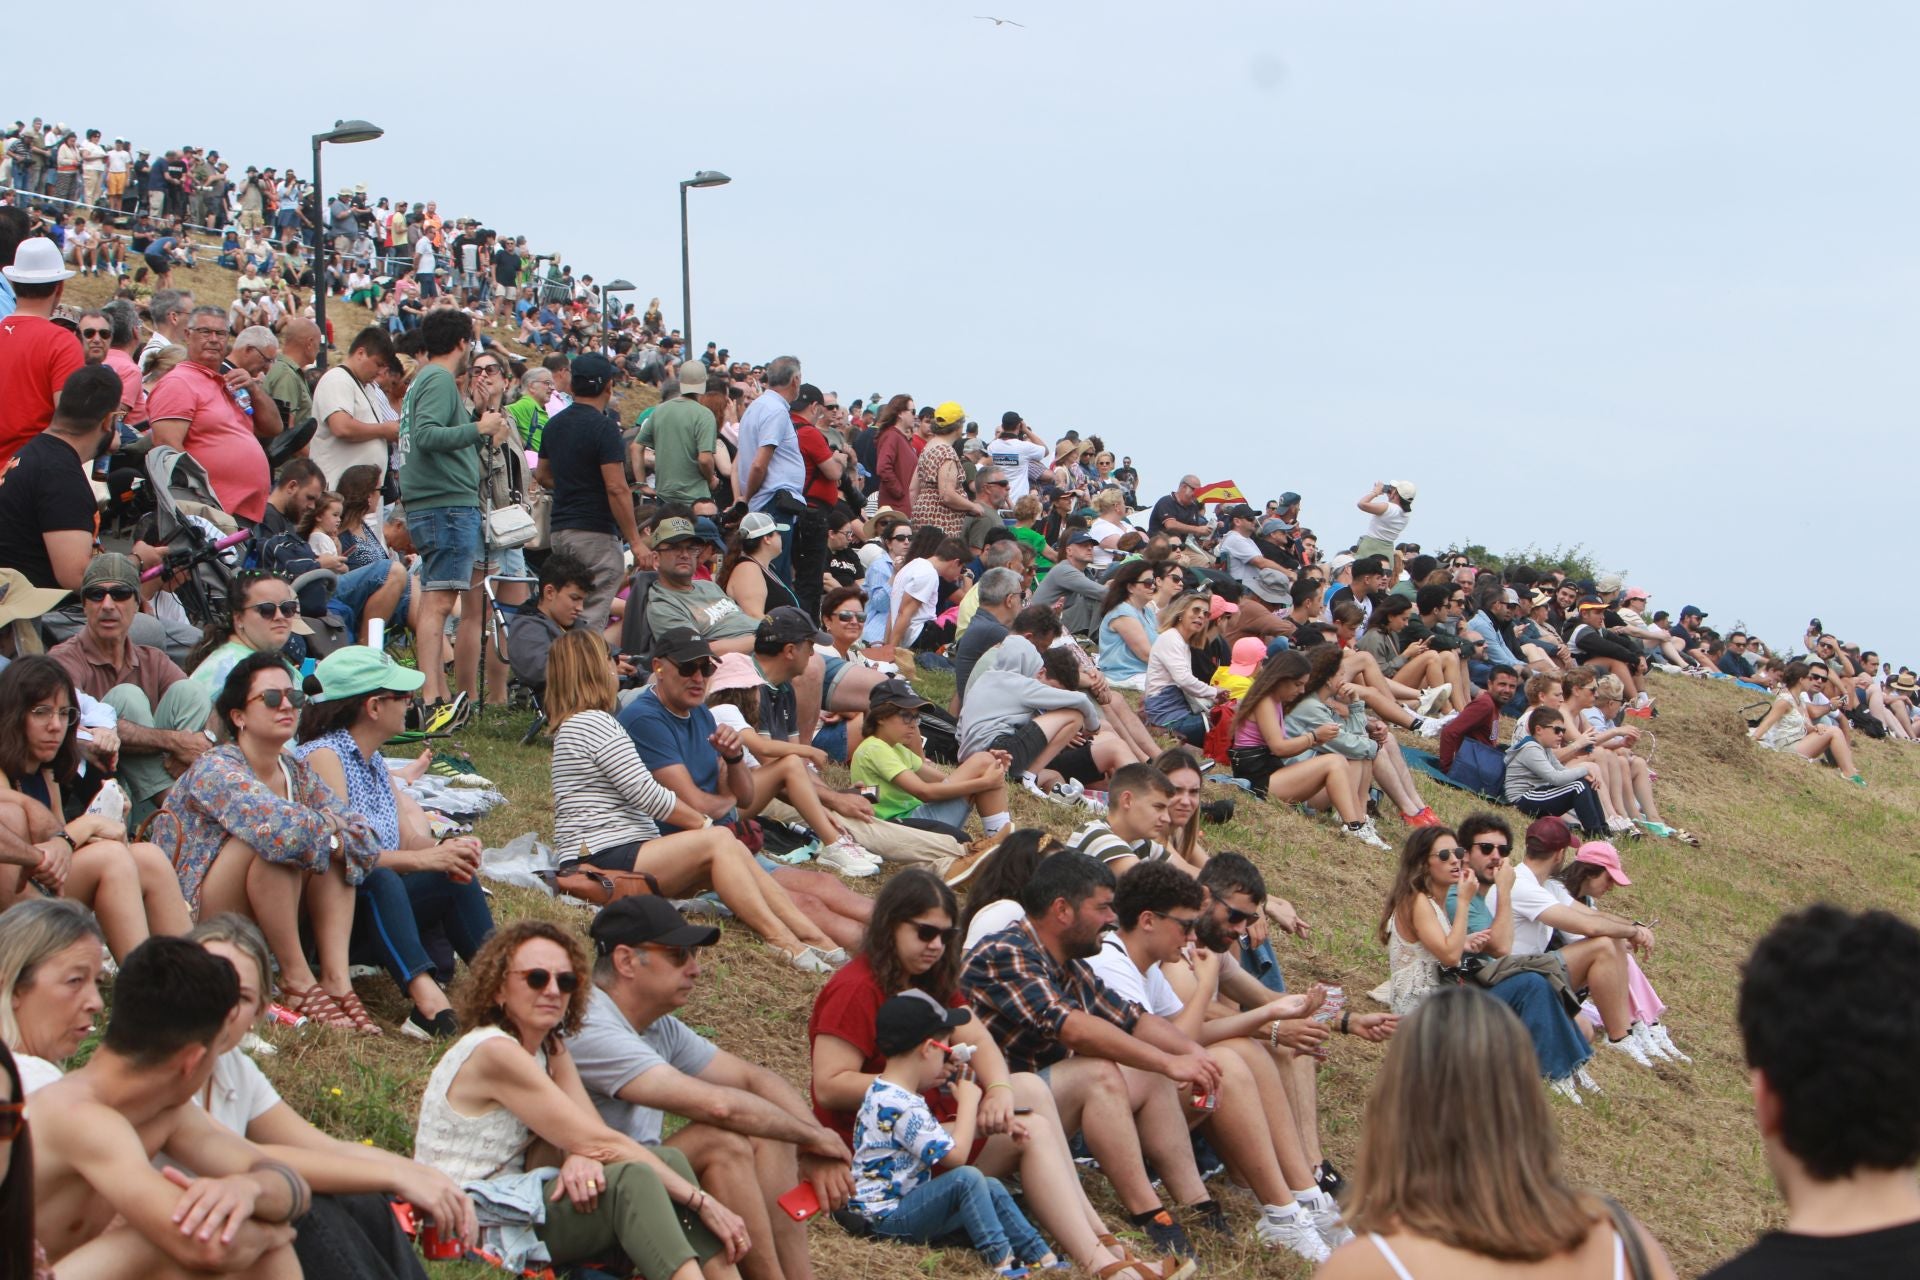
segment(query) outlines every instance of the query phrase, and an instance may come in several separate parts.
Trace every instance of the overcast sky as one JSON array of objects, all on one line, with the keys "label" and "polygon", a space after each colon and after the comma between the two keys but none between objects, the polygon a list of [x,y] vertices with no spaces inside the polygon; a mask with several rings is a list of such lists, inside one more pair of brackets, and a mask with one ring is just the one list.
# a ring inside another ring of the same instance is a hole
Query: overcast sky
[{"label": "overcast sky", "polygon": [[320,38],[306,9],[251,9],[237,35],[209,17],[156,24],[150,8],[109,0],[89,12],[99,31],[135,32],[124,54],[15,61],[11,116],[43,114],[155,147],[199,142],[245,163],[309,166],[307,136],[343,115],[374,119],[386,138],[329,152],[325,179],[476,216],[603,279],[623,275],[680,317],[676,180],[704,167],[728,172],[732,186],[692,193],[696,335],[760,359],[790,351],[823,388],[959,400],[984,423],[1015,407],[1049,440],[1073,426],[1131,453],[1156,493],[1185,470],[1236,480],[1256,499],[1297,488],[1325,546],[1350,543],[1365,519],[1352,505],[1375,479],[1413,479],[1421,491],[1407,536],[1423,543],[1584,544],[1671,610],[1697,602],[1723,627],[1740,617],[1779,644],[1796,640],[1808,617],[1917,666],[1905,503],[1883,477],[1910,458],[1920,342],[1920,193],[1910,143],[1920,106],[1920,10],[1909,4],[1525,2],[1159,5],[992,0],[730,5],[669,18],[658,6],[471,3],[444,10],[442,69],[430,71],[418,15],[389,5],[330,4]]}]

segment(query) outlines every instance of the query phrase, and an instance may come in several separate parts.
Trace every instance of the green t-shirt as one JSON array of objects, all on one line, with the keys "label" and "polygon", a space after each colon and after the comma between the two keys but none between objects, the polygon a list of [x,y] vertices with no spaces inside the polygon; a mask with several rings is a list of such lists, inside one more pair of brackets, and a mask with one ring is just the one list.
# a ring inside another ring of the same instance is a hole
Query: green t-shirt
[{"label": "green t-shirt", "polygon": [[[1493,922],[1493,913],[1487,904],[1484,894],[1475,896],[1469,905],[1468,916],[1468,928],[1470,933],[1476,933],[1491,929]],[[1453,919],[1453,914],[1457,908],[1457,887],[1448,890],[1446,902],[1446,910],[1449,921]]]},{"label": "green t-shirt", "polygon": [[298,426],[313,416],[313,403],[311,391],[301,370],[282,354],[273,361],[263,379],[268,394],[276,400],[289,406],[290,412],[285,425],[289,430]]},{"label": "green t-shirt", "polygon": [[710,498],[712,493],[698,464],[698,454],[716,452],[717,426],[713,412],[696,400],[684,397],[659,405],[640,425],[637,442],[654,450],[654,488],[662,501],[689,503]]},{"label": "green t-shirt", "polygon": [[[255,652],[251,647],[238,641],[230,640],[210,652],[188,677],[200,684],[217,696],[227,677],[235,666]],[[298,674],[289,663],[287,670],[298,679]]]},{"label": "green t-shirt", "polygon": [[549,417],[543,405],[530,395],[524,395],[504,408],[504,412],[513,422],[517,431],[527,450],[536,452],[540,450],[544,429]]},{"label": "green t-shirt", "polygon": [[1016,540],[1032,548],[1035,553],[1035,569],[1036,577],[1043,576],[1053,566],[1053,562],[1047,557],[1047,544],[1043,535],[1035,529],[1016,525],[1010,530]]},{"label": "green t-shirt", "polygon": [[395,458],[403,504],[408,512],[437,508],[479,507],[480,457],[478,430],[459,394],[454,375],[441,365],[424,364],[408,389],[401,412]]},{"label": "green t-shirt", "polygon": [[892,820],[912,812],[922,802],[898,786],[894,780],[903,771],[918,771],[924,764],[923,758],[904,745],[891,745],[877,737],[870,736],[863,739],[853,755],[850,767],[852,779],[857,785],[878,787],[878,798],[873,805],[876,816],[883,820]]}]

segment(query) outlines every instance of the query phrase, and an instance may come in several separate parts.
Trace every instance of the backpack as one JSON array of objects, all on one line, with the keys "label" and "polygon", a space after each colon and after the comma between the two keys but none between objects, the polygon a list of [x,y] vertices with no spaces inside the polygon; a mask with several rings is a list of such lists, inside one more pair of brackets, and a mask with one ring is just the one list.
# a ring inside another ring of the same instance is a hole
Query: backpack
[{"label": "backpack", "polygon": [[635,661],[642,670],[649,668],[655,641],[646,613],[651,589],[658,578],[657,571],[637,570],[632,575],[630,591],[622,622],[620,652]]},{"label": "backpack", "polygon": [[1505,787],[1505,758],[1498,750],[1478,738],[1466,737],[1460,741],[1452,766],[1447,771],[1447,776],[1463,787],[1495,800],[1503,800]]},{"label": "backpack", "polygon": [[959,764],[958,723],[941,708],[932,705],[921,708],[921,732],[925,747],[927,759],[945,765],[953,766]]}]

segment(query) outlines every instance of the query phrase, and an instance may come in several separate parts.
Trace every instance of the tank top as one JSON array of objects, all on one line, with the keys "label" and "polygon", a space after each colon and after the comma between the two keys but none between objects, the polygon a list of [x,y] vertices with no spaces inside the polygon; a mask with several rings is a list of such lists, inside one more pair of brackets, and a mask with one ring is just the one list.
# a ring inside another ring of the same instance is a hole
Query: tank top
[{"label": "tank top", "polygon": [[[1380,1253],[1399,1280],[1414,1280],[1413,1276],[1382,1237],[1376,1233],[1369,1233],[1368,1238]],[[1617,1231],[1613,1233],[1613,1280],[1625,1280],[1626,1273],[1625,1264],[1624,1243]]]},{"label": "tank top", "polygon": [[[496,1107],[479,1116],[467,1116],[454,1109],[447,1097],[452,1083],[477,1047],[495,1038],[511,1038],[502,1028],[489,1026],[473,1029],[454,1044],[435,1067],[422,1097],[416,1129],[415,1159],[442,1172],[457,1184],[488,1180],[517,1171],[533,1136],[527,1126],[506,1107]],[[534,1056],[542,1071],[546,1069],[546,1054],[539,1050]]]}]

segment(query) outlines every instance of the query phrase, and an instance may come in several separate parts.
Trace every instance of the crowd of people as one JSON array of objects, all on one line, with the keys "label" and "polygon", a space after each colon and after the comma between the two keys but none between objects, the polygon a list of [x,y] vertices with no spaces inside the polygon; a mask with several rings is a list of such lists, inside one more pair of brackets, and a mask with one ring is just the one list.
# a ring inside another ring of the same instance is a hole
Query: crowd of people
[{"label": "crowd of people", "polygon": [[[1002,1276],[1069,1267],[1130,1280],[1193,1275],[1193,1233],[1237,1234],[1354,1276],[1467,1273],[1490,1257],[1600,1275],[1630,1254],[1668,1275],[1659,1247],[1619,1209],[1565,1185],[1544,1098],[1582,1102],[1596,1046],[1642,1066],[1687,1063],[1646,972],[1654,928],[1603,904],[1631,884],[1622,854],[1637,839],[1701,840],[1662,813],[1649,760],[1657,674],[1733,680],[1763,695],[1752,737],[1864,785],[1855,738],[1914,739],[1916,677],[1812,623],[1800,657],[1709,627],[1698,605],[1667,615],[1620,576],[1429,555],[1409,540],[1418,482],[1373,484],[1327,555],[1292,491],[1261,508],[1189,474],[1160,496],[1097,435],[1045,437],[1016,410],[985,431],[957,401],[824,393],[796,359],[683,353],[655,306],[601,316],[582,279],[432,205],[316,195],[270,167],[232,183],[217,154],[185,149],[156,162],[37,121],[7,136],[12,198],[0,218],[0,1030],[12,1084],[0,1136],[15,1135],[30,1091],[39,1167],[0,1186],[7,1249],[39,1244],[65,1274],[420,1275],[389,1197],[431,1218],[428,1248],[473,1249],[507,1267],[581,1264],[616,1251],[646,1277],[810,1277],[806,1217],[827,1210],[852,1234],[927,1242],[959,1234]],[[601,906],[589,932],[492,918],[477,841],[416,798],[433,752],[403,766],[381,752],[520,696],[535,706],[551,752],[553,884]],[[1289,805],[1395,866],[1380,921],[1384,1011],[1361,1011],[1335,987],[1288,988],[1273,942],[1309,928],[1248,855],[1209,846],[1203,814],[1230,802]],[[328,1139],[283,1101],[240,1045],[268,1009],[331,1033],[440,1042],[409,1157]],[[1829,1080],[1742,1001],[1762,1131],[1788,1197],[1814,1206],[1920,1160],[1920,1137],[1840,1125],[1810,1095]],[[821,985],[809,1018],[806,1093],[675,1020],[720,932],[672,903],[728,917]],[[171,449],[205,474],[207,518],[249,536],[232,560],[187,561],[151,522],[115,541],[100,523],[116,461]],[[1353,1186],[1321,1149],[1316,1073],[1338,1036],[1388,1045]],[[1807,978],[1768,954],[1825,956],[1832,935],[1858,938],[1870,965],[1898,974],[1920,942],[1896,920],[1814,913],[1782,924],[1747,974],[1756,1002]],[[1806,1020],[1858,1038],[1871,1088],[1910,1074],[1915,1034],[1844,1003],[1862,954],[1833,952]],[[340,345],[308,313],[319,254],[378,319]],[[151,273],[96,310],[66,305],[66,281],[122,265],[122,231]],[[170,265],[211,253],[237,277],[226,306],[172,287]],[[354,965],[383,970],[410,1006],[396,1026],[376,1018],[353,987]],[[1428,1124],[1411,1099],[1460,1078],[1500,1090]],[[1518,1180],[1450,1178],[1452,1151],[1497,1141]],[[1016,792],[1072,815],[1070,835],[1017,825]],[[1426,799],[1444,785],[1492,802],[1449,828]],[[115,1000],[99,1050],[62,1076],[98,1014],[109,964]],[[1126,1221],[1108,1222],[1087,1199],[1077,1160],[1107,1180]],[[1875,1184],[1873,1226],[1920,1217],[1890,1186]],[[630,423],[612,405],[629,381],[661,394]],[[1920,1226],[1863,1248],[1911,1262]]]}]

